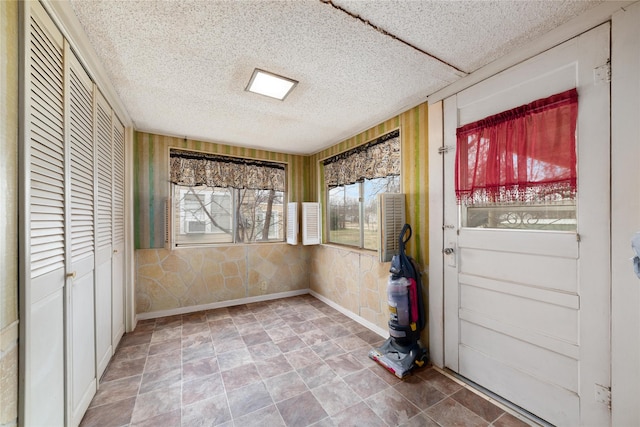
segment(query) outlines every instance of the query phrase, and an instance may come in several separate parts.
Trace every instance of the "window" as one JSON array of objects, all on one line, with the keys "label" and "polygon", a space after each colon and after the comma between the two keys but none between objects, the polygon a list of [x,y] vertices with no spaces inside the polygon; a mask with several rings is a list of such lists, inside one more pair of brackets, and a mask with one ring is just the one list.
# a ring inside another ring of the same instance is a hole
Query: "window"
[{"label": "window", "polygon": [[172,218],[173,241],[176,246],[224,243],[242,243],[276,241],[283,241],[285,228],[283,211],[285,198],[284,183],[285,174],[284,165],[196,153],[172,149],[170,153],[173,206]]},{"label": "window", "polygon": [[400,146],[399,131],[396,130],[369,143],[323,161],[327,190],[326,214],[328,229],[328,242],[374,250],[378,250],[378,234],[379,226],[377,195],[384,192],[400,193]]},{"label": "window", "polygon": [[336,187],[329,189],[328,196],[329,242],[348,245],[373,250],[378,249],[378,225],[377,194],[385,192],[400,193],[399,176],[391,176],[382,178],[366,179],[362,182]]},{"label": "window", "polygon": [[456,167],[456,196],[461,206],[463,227],[540,229],[568,231],[576,231],[576,210],[575,206],[577,169],[576,154],[576,125],[578,105],[578,95],[575,88],[463,126],[457,130]]}]

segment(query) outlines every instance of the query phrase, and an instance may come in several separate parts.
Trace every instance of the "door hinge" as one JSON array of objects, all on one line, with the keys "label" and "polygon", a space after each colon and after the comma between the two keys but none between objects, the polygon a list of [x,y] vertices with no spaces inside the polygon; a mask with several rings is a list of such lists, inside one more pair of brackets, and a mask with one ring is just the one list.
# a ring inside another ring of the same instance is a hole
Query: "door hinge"
[{"label": "door hinge", "polygon": [[595,384],[595,397],[596,401],[605,404],[611,410],[611,388],[609,387],[598,384]]},{"label": "door hinge", "polygon": [[609,58],[605,64],[598,67],[594,68],[594,84],[610,83],[612,74],[611,62]]},{"label": "door hinge", "polygon": [[438,153],[441,154],[445,154],[449,152],[451,150],[455,148],[454,146],[442,146],[438,148]]}]

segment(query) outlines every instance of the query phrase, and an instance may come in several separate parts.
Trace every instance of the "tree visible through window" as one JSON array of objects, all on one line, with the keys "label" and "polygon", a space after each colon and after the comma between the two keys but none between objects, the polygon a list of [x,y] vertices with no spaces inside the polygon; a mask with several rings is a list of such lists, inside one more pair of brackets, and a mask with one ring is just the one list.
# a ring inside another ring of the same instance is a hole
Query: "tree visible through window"
[{"label": "tree visible through window", "polygon": [[377,207],[377,195],[384,192],[400,193],[399,175],[381,178],[367,179],[358,183],[331,188],[328,193],[329,242],[355,246],[362,248],[376,250],[378,246],[378,240],[379,221]]},{"label": "tree visible through window", "polygon": [[378,235],[379,225],[377,195],[384,192],[400,193],[400,142],[399,131],[395,130],[368,143],[323,161],[325,182],[327,189],[326,217],[329,231],[328,238],[330,242],[374,250],[378,249]]},{"label": "tree visible through window", "polygon": [[181,150],[170,149],[170,179],[172,183],[173,205],[173,239],[176,245],[223,243],[241,243],[275,241],[284,241],[285,165],[277,163],[229,157]]},{"label": "tree visible through window", "polygon": [[284,192],[272,190],[252,190],[201,186],[191,187],[174,185],[174,242],[178,245],[222,243],[240,243],[274,241],[282,241],[284,237]]}]

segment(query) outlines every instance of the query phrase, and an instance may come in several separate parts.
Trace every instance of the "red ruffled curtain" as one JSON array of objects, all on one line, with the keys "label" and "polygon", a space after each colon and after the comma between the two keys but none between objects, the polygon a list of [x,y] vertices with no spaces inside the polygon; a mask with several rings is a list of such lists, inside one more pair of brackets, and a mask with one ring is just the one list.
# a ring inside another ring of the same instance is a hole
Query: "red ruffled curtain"
[{"label": "red ruffled curtain", "polygon": [[576,141],[575,136],[578,105],[577,89],[572,89],[486,118],[457,129],[456,169],[455,180],[457,202],[468,204],[492,202],[528,202],[575,199],[576,185]]}]

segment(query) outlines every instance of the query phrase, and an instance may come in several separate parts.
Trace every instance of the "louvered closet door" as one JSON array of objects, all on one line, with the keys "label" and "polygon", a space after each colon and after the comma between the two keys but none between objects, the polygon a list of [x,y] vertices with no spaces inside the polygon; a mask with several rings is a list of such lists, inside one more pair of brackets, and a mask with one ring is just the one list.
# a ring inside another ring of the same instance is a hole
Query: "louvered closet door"
[{"label": "louvered closet door", "polygon": [[112,324],[111,318],[112,314],[112,216],[112,144],[111,137],[112,133],[111,108],[103,96],[98,90],[94,90],[95,97],[94,114],[94,120],[96,157],[97,187],[95,192],[96,198],[96,278],[96,362],[98,379],[102,375],[108,363],[113,351],[111,330]]},{"label": "louvered closet door", "polygon": [[68,382],[67,395],[68,418],[72,425],[78,425],[96,391],[94,288],[95,247],[94,242],[94,170],[93,127],[93,83],[73,53],[67,48],[64,62],[70,65],[67,71],[67,112],[69,180],[68,228],[70,232],[67,242],[68,271],[72,272],[73,278],[67,287],[67,378]]},{"label": "louvered closet door", "polygon": [[26,6],[28,15],[25,63],[25,101],[26,105],[25,128],[25,176],[24,199],[26,203],[23,228],[26,235],[21,303],[22,307],[21,321],[24,331],[20,352],[22,361],[24,412],[20,421],[24,426],[64,425],[64,323],[63,319],[65,275],[65,208],[64,119],[63,38],[40,5],[35,2]]},{"label": "louvered closet door", "polygon": [[125,228],[124,205],[125,172],[124,141],[124,127],[115,115],[112,115],[113,163],[113,231],[112,286],[112,345],[115,350],[124,333],[125,327],[125,315],[124,311],[125,303],[124,280],[124,232]]}]

